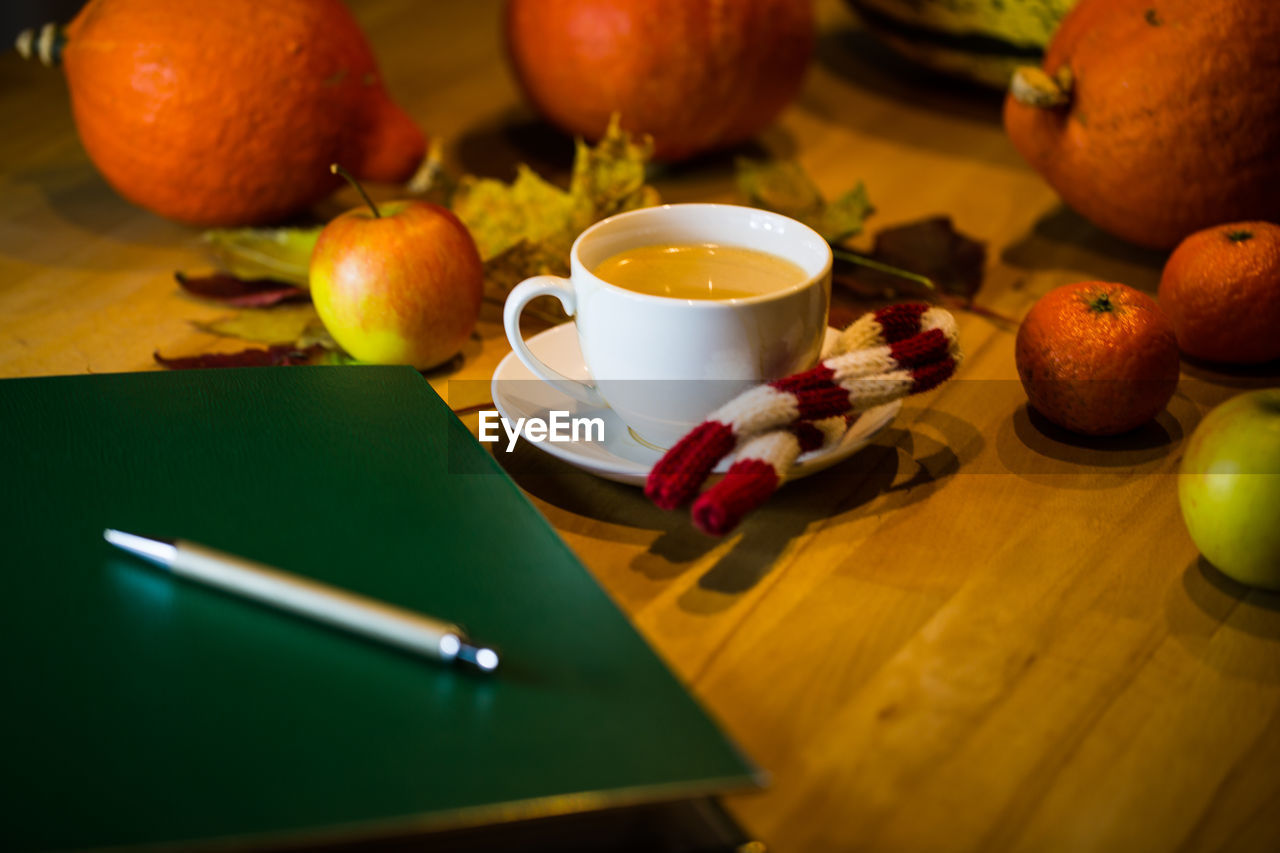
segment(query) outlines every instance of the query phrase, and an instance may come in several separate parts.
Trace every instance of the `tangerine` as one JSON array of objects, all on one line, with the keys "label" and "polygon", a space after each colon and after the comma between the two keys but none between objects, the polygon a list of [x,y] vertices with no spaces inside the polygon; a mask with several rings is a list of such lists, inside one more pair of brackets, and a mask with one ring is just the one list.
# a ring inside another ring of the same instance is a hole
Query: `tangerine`
[{"label": "tangerine", "polygon": [[1110,435],[1129,431],[1149,421],[1164,409],[1178,384],[1179,355],[1172,325],[1153,298],[1123,284],[1089,281],[1057,287],[1037,301],[1021,324],[1016,341],[1015,358],[1019,375],[1032,406],[1051,421],[1071,431],[1091,435]]},{"label": "tangerine", "polygon": [[1280,225],[1253,220],[1213,227],[1191,234],[1174,250],[1164,269],[1158,291],[1159,303],[1171,320],[1180,349],[1188,355],[1214,362],[1249,364],[1267,362],[1280,357]]}]

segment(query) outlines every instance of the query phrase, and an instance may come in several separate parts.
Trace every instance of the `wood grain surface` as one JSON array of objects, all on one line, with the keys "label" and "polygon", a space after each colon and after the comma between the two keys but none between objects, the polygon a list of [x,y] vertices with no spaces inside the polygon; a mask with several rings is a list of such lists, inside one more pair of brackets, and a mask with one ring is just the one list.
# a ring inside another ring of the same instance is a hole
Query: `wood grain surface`
[{"label": "wood grain surface", "polygon": [[[1012,359],[1015,326],[965,312],[959,316],[966,360],[956,381],[913,401],[873,445],[835,468],[787,486],[738,531],[721,541],[698,534],[684,514],[658,512],[636,489],[594,479],[527,446],[496,455],[689,687],[773,779],[766,791],[729,798],[732,813],[774,851],[1280,850],[1280,596],[1245,589],[1202,562],[1179,517],[1175,471],[1187,438],[1207,409],[1246,388],[1278,384],[1277,366],[1230,374],[1184,363],[1180,387],[1164,415],[1134,434],[1100,442],[1070,438],[1028,411]],[[819,3],[821,31],[815,61],[799,100],[750,147],[654,172],[665,201],[734,201],[733,155],[795,156],[830,196],[863,179],[877,208],[869,231],[942,213],[989,247],[980,304],[1015,319],[1056,284],[1085,279],[1119,280],[1153,294],[1164,257],[1112,240],[1070,212],[1018,157],[1001,132],[999,96],[947,82],[905,65],[874,44],[840,2]],[[9,53],[0,67],[0,376],[154,370],[153,351],[175,356],[244,347],[193,327],[229,312],[179,294],[172,272],[208,269],[197,232],[133,208],[100,179],[77,141],[62,76]],[[391,91],[443,146],[452,168],[509,179],[520,160],[553,177],[565,177],[573,146],[524,107],[502,57],[497,3],[366,0],[351,4],[373,41]],[[485,402],[489,375],[508,349],[492,304],[461,361],[428,377],[455,407]],[[846,319],[868,307],[847,293],[836,296],[835,316]],[[329,215],[357,202],[346,190],[318,211]]]}]

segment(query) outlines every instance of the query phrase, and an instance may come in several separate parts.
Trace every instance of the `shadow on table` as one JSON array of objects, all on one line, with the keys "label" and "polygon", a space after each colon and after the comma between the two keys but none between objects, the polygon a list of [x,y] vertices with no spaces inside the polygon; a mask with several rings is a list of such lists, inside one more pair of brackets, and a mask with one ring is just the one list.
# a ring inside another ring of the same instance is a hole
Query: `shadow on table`
[{"label": "shadow on table", "polygon": [[[561,186],[567,186],[572,172],[575,149],[574,139],[522,107],[511,107],[469,128],[452,142],[450,154],[463,172],[508,181],[514,178],[519,164],[524,163],[545,178]],[[652,165],[650,181],[663,189],[663,202],[704,201],[723,199],[735,193],[735,162],[740,156],[759,159],[794,157],[797,147],[794,138],[775,124],[753,140],[728,149],[707,153],[679,163]]]},{"label": "shadow on table", "polygon": [[1171,584],[1165,601],[1165,616],[1170,635],[1201,662],[1224,674],[1261,683],[1280,684],[1280,593],[1250,588],[1231,579],[1212,566],[1203,556],[1197,556],[1180,575],[1180,582]]},{"label": "shadow on table", "polygon": [[822,68],[856,87],[933,112],[937,112],[1002,128],[1002,110],[1005,97],[1002,91],[939,72],[905,59],[877,39],[867,30],[852,26],[827,31],[821,34],[815,48],[816,61]]},{"label": "shadow on table", "polygon": [[[681,607],[692,612],[717,612],[733,603],[732,596],[749,590],[772,570],[792,540],[816,525],[824,528],[844,526],[871,515],[888,513],[927,499],[982,451],[985,441],[972,425],[934,407],[915,411],[908,427],[890,427],[873,444],[833,468],[788,485],[740,525],[741,539],[681,598]],[[661,539],[651,549],[657,552]]]},{"label": "shadow on table", "polygon": [[[873,501],[892,485],[898,468],[898,453],[895,444],[900,437],[898,431],[892,431],[845,462],[819,473],[785,485],[766,504],[744,520],[738,529],[739,537],[730,550],[726,553],[699,578],[697,584],[682,597],[681,608],[693,612],[715,612],[725,609],[736,595],[749,591],[773,569],[790,544],[813,524]],[[669,560],[676,556],[669,535],[655,541],[651,550],[653,554]],[[685,525],[692,527],[685,509],[680,514]],[[644,561],[642,556],[635,567],[642,569]],[[699,592],[719,593],[709,597]]]},{"label": "shadow on table", "polygon": [[997,454],[1005,470],[1029,481],[1062,488],[1103,489],[1122,485],[1127,479],[1156,472],[1165,466],[1167,458],[1177,450],[1199,422],[1200,410],[1188,396],[1178,390],[1163,412],[1150,422],[1122,435],[1093,437],[1076,434],[1054,424],[1025,402],[1021,402],[1009,417],[1002,419],[996,439]]},{"label": "shadow on table", "polygon": [[[1242,605],[1280,614],[1280,592],[1257,589],[1242,584],[1225,575],[1201,555],[1188,565],[1182,576],[1182,585],[1189,598],[1206,613],[1223,619],[1237,606]],[[1244,624],[1239,626],[1240,630],[1257,636],[1280,641],[1280,616],[1264,625]],[[1219,603],[1226,599],[1230,599],[1230,606],[1224,613]]]},{"label": "shadow on table", "polygon": [[1184,431],[1177,418],[1166,409],[1156,418],[1126,433],[1107,436],[1090,436],[1074,433],[1050,421],[1029,405],[1023,405],[1014,415],[1011,421],[1014,432],[1025,445],[1048,457],[1075,465],[1130,468],[1168,455],[1169,450],[1184,438]]},{"label": "shadow on table", "polygon": [[1099,280],[1123,283],[1154,296],[1168,252],[1141,248],[1125,242],[1099,229],[1087,220],[1064,205],[1059,205],[1039,220],[1028,234],[1005,248],[1000,257],[1005,264],[1021,270],[1038,271],[1057,269],[1077,271]]},{"label": "shadow on table", "polygon": [[[995,136],[1003,136],[1002,115],[1004,96],[1002,92],[934,71],[904,59],[882,44],[866,31],[852,26],[828,31],[821,35],[816,46],[816,65],[848,85],[876,99],[893,101],[917,111],[924,121],[937,120],[952,124],[958,120],[989,130]],[[849,109],[848,99],[842,99],[838,104],[825,102],[821,87],[808,86],[802,91],[799,102],[802,107],[829,122],[854,128],[861,133],[910,146],[954,153],[953,140],[943,135],[924,132],[920,122],[885,121],[883,113],[873,109]],[[1000,162],[1021,163],[1011,144],[977,152],[977,156],[991,157]]]},{"label": "shadow on table", "polygon": [[[6,229],[0,232],[0,257],[20,259],[30,263],[53,266],[74,267],[83,264],[74,254],[68,255],[67,245],[83,243],[88,236],[110,240],[125,246],[166,247],[192,241],[196,233],[193,229],[167,221],[131,204],[113,190],[86,158],[82,164],[53,166],[39,165],[18,171],[9,176],[8,183],[20,192],[32,189],[44,198],[44,207],[35,206],[23,222],[25,229]],[[156,229],[130,229],[128,238],[120,237],[121,224],[139,217],[153,217],[157,225]],[[98,267],[116,269],[121,260],[114,256],[109,260],[99,260]],[[62,239],[46,239],[50,234],[73,231],[73,236]],[[37,232],[43,239],[32,239]],[[16,191],[6,186],[5,192]]]},{"label": "shadow on table", "polygon": [[[717,612],[731,606],[735,596],[751,589],[773,569],[792,541],[815,525],[845,524],[887,507],[877,499],[889,498],[892,510],[925,499],[981,451],[984,440],[972,425],[936,409],[922,409],[908,428],[890,427],[871,445],[831,468],[785,485],[724,540],[704,535],[691,524],[687,507],[669,513],[655,508],[637,487],[601,480],[520,442],[512,453],[496,453],[495,458],[525,491],[560,510],[614,526],[607,534],[627,542],[647,541],[648,535],[630,535],[630,531],[659,531],[659,537],[632,562],[632,569],[655,581],[678,577],[693,563],[729,542],[729,548],[681,599],[681,607],[692,612]],[[940,440],[922,431],[926,428],[941,435]]]},{"label": "shadow on table", "polygon": [[1280,359],[1258,365],[1228,365],[1205,362],[1183,354],[1182,359],[1182,370],[1184,374],[1202,382],[1241,391],[1253,389],[1275,387],[1280,384]]},{"label": "shadow on table", "polygon": [[795,138],[775,122],[750,140],[728,148],[705,153],[677,163],[656,163],[650,170],[650,182],[660,190],[663,201],[668,203],[701,202],[746,203],[737,188],[737,161],[741,158],[757,160],[794,159],[799,151]]},{"label": "shadow on table", "polygon": [[509,107],[468,128],[449,143],[448,155],[464,173],[507,181],[515,179],[517,166],[522,163],[549,180],[565,183],[571,173],[575,149],[574,140],[524,107]]}]

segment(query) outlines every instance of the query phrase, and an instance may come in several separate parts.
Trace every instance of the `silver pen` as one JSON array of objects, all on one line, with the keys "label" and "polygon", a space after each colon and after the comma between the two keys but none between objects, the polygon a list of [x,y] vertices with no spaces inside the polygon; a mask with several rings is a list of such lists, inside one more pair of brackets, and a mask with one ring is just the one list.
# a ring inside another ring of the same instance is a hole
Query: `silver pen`
[{"label": "silver pen", "polygon": [[409,651],[446,662],[462,661],[488,673],[497,667],[500,659],[494,649],[473,644],[459,626],[190,542],[154,539],[107,528],[103,537],[113,545],[165,569],[173,574],[405,649]]}]

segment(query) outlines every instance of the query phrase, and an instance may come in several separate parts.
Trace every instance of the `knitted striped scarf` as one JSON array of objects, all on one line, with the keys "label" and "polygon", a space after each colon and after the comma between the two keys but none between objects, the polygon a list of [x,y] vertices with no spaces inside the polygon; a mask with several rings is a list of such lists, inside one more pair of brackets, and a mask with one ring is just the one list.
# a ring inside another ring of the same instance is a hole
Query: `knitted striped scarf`
[{"label": "knitted striped scarf", "polygon": [[811,369],[750,389],[716,410],[672,447],[649,473],[644,493],[660,508],[672,510],[692,499],[718,462],[733,452],[734,462],[720,481],[697,497],[692,508],[692,520],[703,532],[719,536],[731,531],[746,514],[764,502],[784,480],[800,453],[839,443],[859,413],[891,401],[932,389],[952,376],[960,360],[955,319],[948,311],[924,303],[893,305],[862,316],[843,331],[824,359]]}]

